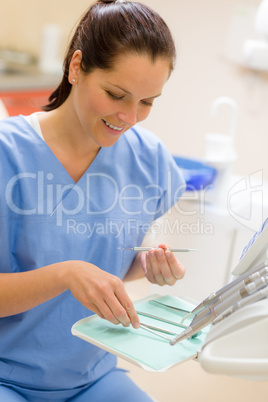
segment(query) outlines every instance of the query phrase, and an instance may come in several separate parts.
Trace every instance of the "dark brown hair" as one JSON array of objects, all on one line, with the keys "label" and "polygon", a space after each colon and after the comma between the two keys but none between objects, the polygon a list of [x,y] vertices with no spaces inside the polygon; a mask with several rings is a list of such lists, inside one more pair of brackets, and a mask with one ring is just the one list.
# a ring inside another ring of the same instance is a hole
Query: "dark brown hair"
[{"label": "dark brown hair", "polygon": [[161,17],[154,11],[146,5],[136,2],[124,2],[98,1],[92,5],[84,15],[78,25],[68,48],[63,65],[64,73],[61,83],[49,98],[49,104],[43,107],[44,110],[49,111],[57,108],[65,102],[69,95],[72,87],[68,80],[69,70],[69,66],[73,55],[76,50],[81,50],[82,54],[81,70],[86,73],[91,73],[95,68],[104,69],[111,69],[117,57],[130,53],[145,54],[151,57],[152,61],[159,57],[167,59],[170,64],[170,72],[174,67],[176,53],[173,39],[169,29]]}]

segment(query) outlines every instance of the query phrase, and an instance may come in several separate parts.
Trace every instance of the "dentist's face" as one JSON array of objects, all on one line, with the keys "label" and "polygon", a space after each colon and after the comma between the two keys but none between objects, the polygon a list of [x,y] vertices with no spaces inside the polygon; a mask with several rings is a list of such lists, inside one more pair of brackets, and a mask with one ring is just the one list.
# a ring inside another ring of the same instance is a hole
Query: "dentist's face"
[{"label": "dentist's face", "polygon": [[92,141],[99,147],[108,147],[113,145],[123,133],[139,122],[145,119],[149,114],[155,98],[161,95],[162,89],[170,74],[170,67],[169,62],[165,59],[158,58],[154,62],[146,55],[129,54],[118,58],[114,66],[111,70],[96,69],[87,75],[80,70],[77,79],[77,83],[73,86],[72,91],[73,103],[78,123],[86,134],[91,137]]}]

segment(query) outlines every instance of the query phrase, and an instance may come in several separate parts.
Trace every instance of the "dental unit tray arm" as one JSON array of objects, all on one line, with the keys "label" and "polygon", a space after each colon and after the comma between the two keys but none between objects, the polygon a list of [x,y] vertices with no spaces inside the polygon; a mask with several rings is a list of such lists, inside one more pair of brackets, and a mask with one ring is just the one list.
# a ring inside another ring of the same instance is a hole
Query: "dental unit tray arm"
[{"label": "dental unit tray arm", "polygon": [[[203,369],[210,373],[232,376],[249,380],[268,381],[268,290],[266,286],[262,291],[264,295],[263,299],[250,304],[245,305],[230,314],[226,311],[225,318],[214,325],[212,324],[210,330],[200,353],[198,359]],[[234,269],[232,273],[237,278],[242,277],[258,268],[268,266],[268,224],[255,240],[252,245]]]}]

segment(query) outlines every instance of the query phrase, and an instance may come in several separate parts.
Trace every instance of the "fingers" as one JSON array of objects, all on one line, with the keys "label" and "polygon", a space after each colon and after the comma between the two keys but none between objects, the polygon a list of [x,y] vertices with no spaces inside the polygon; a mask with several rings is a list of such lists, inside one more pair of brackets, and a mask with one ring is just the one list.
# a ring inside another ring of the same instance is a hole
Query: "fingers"
[{"label": "fingers", "polygon": [[185,273],[185,269],[183,265],[179,263],[172,252],[168,250],[168,246],[161,244],[159,248],[150,250],[147,254],[146,263],[147,261],[147,272],[146,276],[148,280],[152,283],[156,283],[161,286],[167,285],[173,286],[178,279],[182,279]]},{"label": "fingers", "polygon": [[135,310],[134,306],[132,302],[129,298],[125,290],[120,289],[116,293],[112,293],[104,298],[103,300],[98,300],[98,305],[97,307],[100,312],[99,316],[115,324],[121,324],[125,327],[131,325],[135,328],[139,328],[140,323],[139,318]]},{"label": "fingers", "polygon": [[151,257],[148,252],[146,255],[146,271],[145,275],[149,281],[150,282],[153,284],[155,284],[157,283],[153,272],[153,261],[151,261]]},{"label": "fingers", "polygon": [[167,283],[162,271],[161,272],[161,268],[163,269],[162,257],[163,256],[159,255],[165,252],[161,249],[156,249],[158,250],[151,250],[148,252],[148,256],[151,267],[151,271],[154,278],[154,282],[152,283],[156,283],[161,286],[165,285]]},{"label": "fingers", "polygon": [[140,324],[139,318],[137,314],[133,304],[131,300],[128,296],[123,285],[121,286],[123,287],[118,288],[115,294],[116,298],[116,299],[110,302],[110,307],[114,315],[119,322],[124,326],[128,326],[131,324],[134,328],[138,328]]},{"label": "fingers", "polygon": [[185,274],[185,268],[182,263],[181,263],[176,259],[174,255],[171,251],[167,250],[165,253],[167,259],[171,270],[173,275],[176,279],[177,280],[179,280],[183,278]]},{"label": "fingers", "polygon": [[121,303],[115,295],[114,295],[104,300],[98,300],[97,305],[96,306],[95,302],[91,309],[93,311],[101,317],[116,325],[121,323],[125,327],[132,325],[135,329],[139,328],[140,323],[139,318],[136,312],[133,304],[129,298],[129,300],[125,300]]},{"label": "fingers", "polygon": [[101,317],[115,324],[121,324],[125,327],[131,325],[135,328],[138,328],[140,324],[138,315],[135,310],[134,306],[125,289],[122,280],[115,276],[102,270],[91,264],[81,263],[79,269],[71,271],[74,272],[71,283],[72,285],[70,289],[73,295],[81,304]]},{"label": "fingers", "polygon": [[91,310],[98,314],[100,318],[105,319],[116,325],[121,323],[120,322],[117,318],[116,318],[108,304],[106,304],[106,302],[102,300],[103,301],[98,301],[98,306],[94,304],[94,306]]},{"label": "fingers", "polygon": [[108,296],[104,299],[98,299],[94,304],[91,309],[93,311],[101,317],[116,325],[121,324],[125,327],[131,325],[135,328],[139,328],[140,323],[139,318],[135,310],[134,306],[132,302],[129,298],[126,293],[124,295],[120,295],[112,294]]}]

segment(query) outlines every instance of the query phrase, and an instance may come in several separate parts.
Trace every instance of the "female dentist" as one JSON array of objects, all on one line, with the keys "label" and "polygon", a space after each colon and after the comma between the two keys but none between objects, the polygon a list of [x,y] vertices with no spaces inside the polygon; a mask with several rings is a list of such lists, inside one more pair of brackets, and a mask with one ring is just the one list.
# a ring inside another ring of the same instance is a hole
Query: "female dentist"
[{"label": "female dentist", "polygon": [[133,305],[124,288],[123,280],[146,276],[151,283],[172,285],[184,276],[184,268],[163,245],[146,253],[135,254],[125,248],[139,246],[150,225],[174,205],[184,190],[184,181],[172,157],[158,138],[135,124],[147,118],[156,98],[160,96],[174,66],[175,50],[170,31],[161,17],[147,6],[133,2],[98,1],[92,5],[82,18],[70,43],[64,63],[64,75],[58,88],[52,93],[45,111],[28,116],[11,117],[0,122],[0,174],[1,178],[0,217],[0,401],[117,401],[140,402],[151,401],[150,397],[131,381],[123,371],[116,368],[116,357],[71,335],[71,327],[77,320],[94,313],[113,323],[139,328],[139,319]]}]

